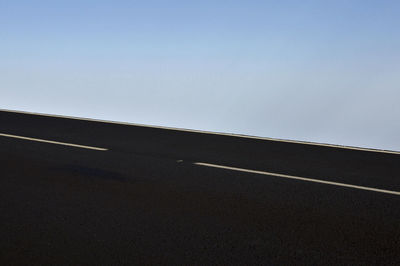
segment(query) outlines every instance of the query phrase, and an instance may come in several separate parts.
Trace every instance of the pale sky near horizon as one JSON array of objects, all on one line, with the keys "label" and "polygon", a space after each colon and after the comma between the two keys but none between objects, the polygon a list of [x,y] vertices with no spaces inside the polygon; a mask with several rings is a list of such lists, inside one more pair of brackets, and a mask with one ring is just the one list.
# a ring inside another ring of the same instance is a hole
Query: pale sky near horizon
[{"label": "pale sky near horizon", "polygon": [[155,125],[244,134],[287,139],[311,141],[400,151],[400,1],[356,0],[297,1],[291,0],[269,1],[158,1],[97,0],[39,1],[0,0],[0,108],[103,119]]}]

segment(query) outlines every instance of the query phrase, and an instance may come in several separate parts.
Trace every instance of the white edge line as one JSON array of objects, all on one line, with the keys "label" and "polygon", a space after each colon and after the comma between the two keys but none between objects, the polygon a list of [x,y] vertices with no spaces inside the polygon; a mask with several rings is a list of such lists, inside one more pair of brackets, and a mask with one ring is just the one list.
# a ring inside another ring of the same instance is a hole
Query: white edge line
[{"label": "white edge line", "polygon": [[226,166],[206,163],[200,162],[196,162],[192,164],[209,167],[224,169],[237,171],[257,174],[266,175],[284,178],[304,181],[324,184],[344,187],[356,189],[376,192],[396,195],[400,197],[400,192],[387,190],[368,187],[348,184],[336,182],[320,180],[289,175],[275,173],[255,170],[246,169]]},{"label": "white edge line", "polygon": [[74,147],[88,149],[102,151],[106,151],[109,149],[90,146],[81,145],[68,143],[61,142],[48,140],[33,138],[21,136],[14,135],[8,134],[0,133],[0,136],[6,137],[19,139],[33,141],[39,142],[46,143],[61,145]]},{"label": "white edge line", "polygon": [[214,132],[198,130],[169,127],[142,124],[123,122],[114,121],[97,119],[89,118],[83,118],[71,116],[57,115],[40,113],[21,111],[2,109],[0,109],[1,112],[17,113],[48,117],[63,118],[76,120],[105,123],[112,124],[134,126],[141,127],[162,129],[169,130],[195,133],[217,135],[234,137],[252,139],[263,140],[277,142],[290,143],[307,145],[316,146],[326,147],[359,151],[380,153],[400,155],[400,151],[383,150],[370,148],[355,147],[342,145],[320,143],[304,141],[289,140],[283,139],[264,137],[252,136],[241,134]]}]

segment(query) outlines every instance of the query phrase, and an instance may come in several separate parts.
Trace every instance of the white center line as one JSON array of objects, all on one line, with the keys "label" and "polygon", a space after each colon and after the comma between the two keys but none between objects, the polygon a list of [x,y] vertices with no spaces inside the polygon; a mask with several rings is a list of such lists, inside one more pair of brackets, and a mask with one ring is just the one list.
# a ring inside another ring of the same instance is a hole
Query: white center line
[{"label": "white center line", "polygon": [[213,164],[198,162],[196,162],[192,164],[209,167],[225,169],[230,170],[251,173],[265,175],[278,177],[303,181],[310,182],[325,184],[356,189],[376,192],[396,195],[400,196],[400,192],[374,188],[362,186],[353,185],[349,184],[321,180],[301,177],[297,176],[288,175],[275,173],[263,171],[254,170],[239,168]]},{"label": "white center line", "polygon": [[19,139],[33,141],[39,142],[46,143],[61,145],[74,147],[79,148],[94,150],[101,151],[106,151],[109,149],[90,146],[74,144],[61,142],[48,140],[33,138],[21,136],[14,135],[8,134],[0,133],[0,136],[6,137]]}]

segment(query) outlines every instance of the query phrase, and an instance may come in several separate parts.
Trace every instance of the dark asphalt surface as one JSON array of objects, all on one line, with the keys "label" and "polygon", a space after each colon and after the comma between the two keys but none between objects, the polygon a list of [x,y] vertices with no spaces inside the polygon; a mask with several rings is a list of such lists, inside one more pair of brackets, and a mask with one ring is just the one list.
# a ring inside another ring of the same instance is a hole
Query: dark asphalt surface
[{"label": "dark asphalt surface", "polygon": [[0,133],[106,148],[109,151],[97,151],[10,138],[0,136],[0,265],[76,265],[169,264],[324,265],[400,265],[400,196],[348,188],[194,165],[194,161],[298,176],[395,191],[400,191],[400,155],[216,135],[143,127],[74,120],[7,112],[0,112]]}]

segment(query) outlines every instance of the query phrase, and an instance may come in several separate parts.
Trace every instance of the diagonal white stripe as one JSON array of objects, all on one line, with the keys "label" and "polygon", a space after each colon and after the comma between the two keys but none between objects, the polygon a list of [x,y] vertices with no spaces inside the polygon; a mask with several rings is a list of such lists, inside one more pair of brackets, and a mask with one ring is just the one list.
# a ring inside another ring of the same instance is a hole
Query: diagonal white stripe
[{"label": "diagonal white stripe", "polygon": [[374,188],[362,186],[348,184],[329,181],[315,179],[296,176],[281,174],[263,171],[254,170],[232,167],[212,164],[199,162],[195,162],[194,164],[197,165],[216,168],[224,169],[243,172],[258,174],[279,177],[284,178],[304,181],[324,184],[337,186],[363,190],[376,192],[396,195],[400,196],[400,192]]},{"label": "diagonal white stripe", "polygon": [[48,140],[33,138],[21,136],[14,135],[8,134],[0,133],[0,136],[6,137],[19,139],[32,141],[46,143],[61,145],[87,149],[102,151],[106,151],[109,149],[90,146],[74,144]]}]

